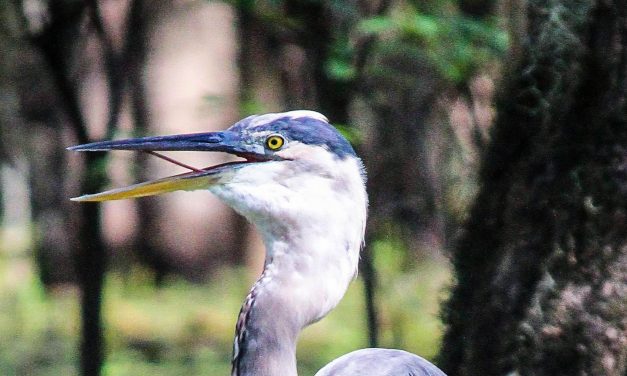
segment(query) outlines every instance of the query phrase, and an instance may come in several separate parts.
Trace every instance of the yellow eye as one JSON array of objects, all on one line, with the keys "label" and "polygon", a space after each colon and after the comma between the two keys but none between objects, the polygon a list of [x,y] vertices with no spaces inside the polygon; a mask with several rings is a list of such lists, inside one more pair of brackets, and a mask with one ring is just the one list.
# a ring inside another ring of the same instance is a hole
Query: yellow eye
[{"label": "yellow eye", "polygon": [[266,146],[271,150],[278,150],[283,146],[285,141],[283,137],[279,135],[270,135],[266,140]]}]

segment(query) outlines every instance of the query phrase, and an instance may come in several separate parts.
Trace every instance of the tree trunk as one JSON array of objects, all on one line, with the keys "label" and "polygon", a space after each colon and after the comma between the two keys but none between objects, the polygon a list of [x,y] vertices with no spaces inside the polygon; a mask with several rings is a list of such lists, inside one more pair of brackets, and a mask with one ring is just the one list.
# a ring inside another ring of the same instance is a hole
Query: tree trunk
[{"label": "tree trunk", "polygon": [[[125,24],[125,31],[126,35],[122,61],[126,72],[127,94],[130,102],[131,114],[135,133],[142,136],[151,134],[150,130],[149,105],[147,99],[147,89],[144,74],[144,68],[147,54],[149,21],[146,15],[151,11],[150,7],[151,3],[146,4],[144,0],[134,0],[130,2]],[[167,274],[174,271],[173,263],[154,234],[159,232],[158,223],[159,214],[162,210],[159,199],[152,197],[136,201],[138,216],[137,234],[134,244],[134,251],[140,261],[149,266],[155,272],[155,283],[158,287],[164,280]],[[149,181],[148,166],[149,155],[145,153],[137,153],[134,157],[135,172],[137,181]]]},{"label": "tree trunk", "polygon": [[[67,119],[67,125],[72,131],[76,143],[86,143],[92,141],[89,137],[86,120],[79,99],[80,75],[75,75],[72,69],[76,63],[78,49],[83,47],[84,39],[81,33],[81,23],[86,12],[85,4],[69,2],[50,2],[48,9],[48,23],[40,30],[30,31],[30,40],[42,55],[59,97],[58,104]],[[101,231],[100,220],[100,205],[88,204],[80,207],[76,221],[77,227],[71,231],[77,234],[76,250],[74,254],[76,271],[80,289],[81,317],[80,365],[81,376],[100,376],[104,357],[104,342],[101,310],[102,294],[107,257]],[[80,192],[96,192],[101,190],[104,180],[104,162],[102,153],[89,153],[84,156],[82,169],[80,175]]]},{"label": "tree trunk", "polygon": [[[102,295],[107,262],[107,256],[102,237],[100,221],[100,204],[85,204],[80,207],[79,242],[76,252],[76,266],[81,294],[80,302],[81,311],[80,371],[82,376],[100,376],[104,359],[104,340],[102,314]],[[102,190],[103,173],[104,155],[97,153],[86,153],[85,160],[85,172],[82,177],[81,192],[96,192]]]},{"label": "tree trunk", "polygon": [[457,280],[444,312],[447,327],[440,359],[441,367],[451,375],[625,375],[627,352],[627,175],[627,6],[623,0],[610,0],[602,2],[557,0],[550,1],[530,0],[527,4],[528,20],[527,41],[522,47],[523,61],[510,70],[512,77],[498,104],[498,119],[480,176],[482,187],[454,254],[454,264]]}]

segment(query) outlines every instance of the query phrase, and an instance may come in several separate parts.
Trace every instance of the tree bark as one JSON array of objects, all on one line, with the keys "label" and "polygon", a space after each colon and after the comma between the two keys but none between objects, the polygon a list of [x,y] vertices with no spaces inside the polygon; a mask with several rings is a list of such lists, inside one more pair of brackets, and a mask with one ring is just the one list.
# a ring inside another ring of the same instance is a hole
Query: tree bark
[{"label": "tree bark", "polygon": [[[301,27],[294,29],[292,38],[284,41],[283,55],[285,67],[286,102],[290,108],[319,108],[333,121],[340,124],[348,124],[348,106],[350,102],[352,93],[350,83],[331,79],[325,71],[335,39],[333,31],[336,26],[333,22],[334,16],[325,2],[286,0],[284,4],[286,17]],[[293,57],[289,55],[299,55],[303,54],[303,58]],[[290,79],[293,75],[297,75],[298,80]],[[291,72],[293,67],[297,67],[296,72]],[[302,59],[302,63],[292,64]]]},{"label": "tree bark", "polygon": [[[149,115],[150,110],[147,98],[147,89],[144,74],[144,70],[148,46],[149,22],[148,14],[155,9],[150,9],[151,3],[147,3],[143,0],[132,0],[129,5],[125,23],[125,40],[121,60],[124,65],[126,90],[129,99],[134,132],[138,135],[149,135],[151,122]],[[155,285],[160,286],[168,274],[175,271],[174,264],[158,240],[153,235],[159,231],[158,221],[161,210],[159,198],[151,197],[136,201],[138,216],[137,234],[134,244],[134,251],[140,261],[150,267],[155,272]],[[150,180],[148,165],[149,155],[145,153],[137,153],[134,157],[134,162],[137,182]]]},{"label": "tree bark", "polygon": [[[89,204],[80,207],[76,221],[77,244],[74,254],[77,277],[80,289],[81,323],[80,358],[80,367],[81,375],[90,376],[100,376],[104,357],[104,344],[102,314],[102,293],[107,260],[107,256],[100,225],[100,205]],[[85,4],[59,1],[48,3],[48,22],[41,30],[31,33],[31,41],[42,55],[59,97],[59,107],[67,119],[67,125],[74,137],[75,142],[83,144],[92,141],[89,136],[86,121],[80,103],[79,96],[80,78],[73,74],[77,50],[82,46],[81,22],[86,12]],[[84,157],[84,162],[80,175],[80,192],[92,192],[101,191],[104,180],[104,153],[87,153]]]},{"label": "tree bark", "polygon": [[[81,294],[80,300],[81,312],[80,372],[84,376],[97,376],[101,375],[104,358],[104,339],[102,315],[102,297],[107,261],[107,255],[101,232],[100,214],[101,209],[99,204],[85,204],[80,207],[79,242],[76,252],[76,266]],[[104,155],[97,153],[87,153],[85,157],[85,172],[82,177],[81,192],[96,192],[102,190],[103,173]]]},{"label": "tree bark", "polygon": [[498,104],[498,119],[480,176],[482,187],[453,257],[457,282],[445,307],[444,318],[447,326],[439,364],[450,375],[624,375],[626,371],[627,347],[627,190],[627,6],[622,0],[598,1],[532,0],[527,3],[528,21],[528,38],[522,48],[523,59],[510,71],[513,75]]}]

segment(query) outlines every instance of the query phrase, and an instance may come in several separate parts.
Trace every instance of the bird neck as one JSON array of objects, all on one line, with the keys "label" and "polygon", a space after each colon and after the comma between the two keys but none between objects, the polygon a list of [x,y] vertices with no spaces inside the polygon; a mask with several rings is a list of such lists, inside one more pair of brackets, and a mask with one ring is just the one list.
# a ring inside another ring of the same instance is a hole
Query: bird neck
[{"label": "bird neck", "polygon": [[266,260],[263,272],[248,294],[241,309],[237,323],[233,359],[233,376],[296,376],[296,346],[299,333],[306,326],[322,318],[339,303],[356,272],[361,239],[351,239],[347,236],[338,237],[329,234],[314,236],[291,233],[291,240],[267,234],[263,234],[266,247]]},{"label": "bird neck", "polygon": [[277,375],[296,376],[296,339],[302,327],[289,311],[284,309],[287,302],[283,302],[278,291],[281,285],[271,266],[267,265],[261,276],[249,292],[240,311],[236,326],[236,333],[234,343],[232,376],[272,376]]}]

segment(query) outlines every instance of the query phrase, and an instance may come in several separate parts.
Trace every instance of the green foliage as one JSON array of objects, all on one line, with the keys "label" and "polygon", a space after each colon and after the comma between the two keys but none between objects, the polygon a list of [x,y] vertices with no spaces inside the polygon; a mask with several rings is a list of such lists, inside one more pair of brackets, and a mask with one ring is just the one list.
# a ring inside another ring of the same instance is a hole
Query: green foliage
[{"label": "green foliage", "polygon": [[326,73],[329,77],[333,77],[336,81],[349,81],[353,80],[356,76],[356,72],[354,66],[350,62],[345,59],[337,58],[329,59],[329,60],[326,64],[325,69]]},{"label": "green foliage", "polygon": [[[110,376],[152,375],[157,376],[192,375],[225,375],[229,373],[233,331],[240,305],[255,277],[242,269],[226,268],[213,275],[214,283],[194,284],[173,278],[158,290],[151,285],[153,277],[144,269],[134,267],[125,274],[111,272],[107,279],[104,301],[107,353],[104,374]],[[0,375],[76,375],[78,358],[79,309],[76,289],[70,286],[61,286],[46,293],[35,275],[26,254],[7,257],[7,253],[0,253],[0,339]],[[427,357],[433,356],[440,334],[440,325],[437,317],[438,303],[437,294],[448,274],[442,264],[430,263],[409,268],[394,260],[399,251],[404,252],[395,241],[377,242],[377,265],[380,269],[381,289],[378,300],[381,309],[383,346],[398,345]],[[301,374],[313,374],[332,359],[353,350],[365,347],[367,340],[362,282],[359,278],[352,285],[340,305],[326,318],[303,332],[298,347],[299,370]]]},{"label": "green foliage", "polygon": [[496,20],[479,20],[456,14],[443,16],[417,13],[409,14],[405,14],[371,18],[361,21],[358,28],[362,33],[375,34],[400,48],[417,49],[427,56],[443,77],[455,83],[465,82],[480,67],[505,53],[508,43],[507,34],[498,27]]},{"label": "green foliage", "polygon": [[338,36],[335,41],[331,46],[330,56],[326,62],[325,67],[325,72],[327,76],[337,81],[344,82],[348,82],[354,80],[356,77],[356,71],[353,62],[353,57],[355,52],[350,43],[349,39],[345,36]]},{"label": "green foliage", "polygon": [[[375,37],[379,43],[373,54],[392,54],[415,49],[420,55],[427,57],[442,77],[456,84],[465,82],[481,67],[495,59],[503,56],[508,46],[508,34],[500,28],[497,18],[479,19],[467,17],[456,10],[456,1],[443,1],[424,11],[408,5],[394,9],[385,15],[380,15],[359,20],[355,26],[355,33],[361,37]],[[331,56],[327,64],[327,73],[332,79],[344,81],[356,78],[353,63],[355,51],[353,43],[348,38],[340,36],[336,40]]]},{"label": "green foliage", "polygon": [[441,325],[438,319],[438,309],[440,300],[445,296],[443,286],[448,284],[449,275],[444,263],[430,258],[417,262],[415,255],[411,253],[398,236],[389,236],[384,239],[376,240],[373,245],[374,263],[379,276],[377,295],[377,303],[380,308],[381,338],[381,346],[386,347],[407,349],[427,358],[431,358],[435,356],[439,347]]},{"label": "green foliage", "polygon": [[67,320],[68,312],[76,310],[75,300],[69,300],[61,294],[58,299],[48,299],[33,273],[27,260],[15,257],[0,258],[0,339],[0,375],[72,375],[75,358],[72,341],[78,331],[74,322]]},{"label": "green foliage", "polygon": [[358,31],[365,34],[381,34],[392,31],[396,28],[395,22],[389,17],[385,16],[375,16],[361,21],[358,26]]},{"label": "green foliage", "polygon": [[361,144],[363,140],[363,136],[359,129],[343,124],[339,124],[335,123],[334,126],[353,146],[357,146]]},{"label": "green foliage", "polygon": [[254,99],[248,99],[240,101],[239,108],[240,114],[244,117],[256,114],[261,114],[267,112],[264,104]]}]

